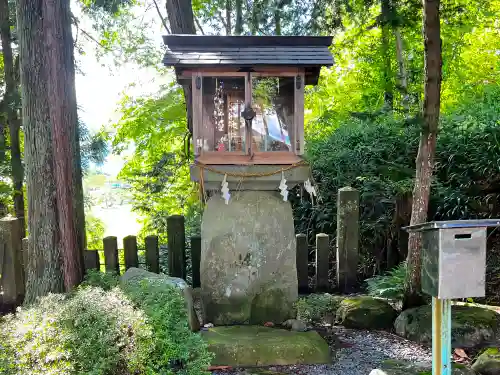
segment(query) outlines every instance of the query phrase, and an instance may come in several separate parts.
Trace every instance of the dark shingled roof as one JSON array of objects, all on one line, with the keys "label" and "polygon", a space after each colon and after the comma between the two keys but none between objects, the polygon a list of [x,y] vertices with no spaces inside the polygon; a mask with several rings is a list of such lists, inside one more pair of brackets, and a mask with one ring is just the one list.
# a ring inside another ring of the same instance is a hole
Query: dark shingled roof
[{"label": "dark shingled roof", "polygon": [[164,42],[167,47],[163,62],[167,66],[172,66],[177,69],[203,67],[212,67],[221,66],[246,68],[254,66],[277,66],[300,67],[306,68],[306,72],[315,76],[316,80],[321,66],[333,66],[333,58],[329,50],[333,37],[295,36],[211,36],[189,35],[168,35],[163,37]]}]

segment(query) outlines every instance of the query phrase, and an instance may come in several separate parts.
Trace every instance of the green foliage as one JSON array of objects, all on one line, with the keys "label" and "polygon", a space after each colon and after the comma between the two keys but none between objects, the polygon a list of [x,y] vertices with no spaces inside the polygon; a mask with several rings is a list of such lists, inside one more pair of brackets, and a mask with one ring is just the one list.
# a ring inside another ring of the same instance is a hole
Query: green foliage
[{"label": "green foliage", "polygon": [[82,374],[95,375],[172,374],[199,375],[206,374],[212,356],[207,349],[207,345],[199,334],[191,332],[188,325],[186,305],[179,289],[146,281],[124,287],[124,292],[119,287],[119,277],[114,274],[90,271],[82,285],[71,295],[50,295],[40,299],[37,303],[0,320],[0,373],[7,375],[36,374],[44,375],[57,374],[77,375]]},{"label": "green foliage", "polygon": [[119,178],[131,184],[134,208],[146,219],[143,234],[158,234],[164,244],[166,237],[166,220],[169,215],[182,214],[187,216],[186,225],[188,234],[196,231],[199,226],[199,195],[190,180],[189,169],[189,156],[186,152],[185,144],[187,139],[186,114],[182,89],[177,86],[164,86],[155,98],[134,98],[125,96],[121,104],[122,117],[115,125],[116,133],[112,141],[114,152],[119,153],[134,145],[133,153],[120,173]]},{"label": "green foliage", "polygon": [[321,322],[329,318],[334,319],[338,308],[343,297],[334,296],[327,294],[312,294],[302,298],[299,298],[295,305],[297,312],[297,319],[306,322],[315,322],[313,323]]},{"label": "green foliage", "polygon": [[138,307],[142,309],[148,317],[148,322],[154,330],[154,346],[150,354],[148,370],[147,374],[169,374],[174,372],[165,370],[177,367],[176,374],[197,375],[209,374],[207,369],[213,356],[208,350],[207,344],[199,334],[190,331],[185,301],[179,288],[170,285],[166,285],[157,280],[143,280],[139,282],[129,282],[124,287],[126,293]]},{"label": "green foliage", "polygon": [[[319,28],[315,27],[317,18],[324,14],[326,5],[322,1],[304,0],[244,0],[240,1],[242,18],[241,35],[275,35],[279,33],[283,35],[305,35],[319,32]],[[220,35],[226,35],[227,27],[227,8],[228,2],[224,0],[192,0],[194,14],[210,32]],[[229,9],[231,24],[230,36],[236,34],[236,18],[238,1],[229,1]],[[279,28],[276,24],[276,15],[280,16]]]},{"label": "green foliage", "polygon": [[[308,200],[294,199],[297,232],[307,233],[313,238],[317,233],[324,232],[334,235],[336,228],[335,215],[337,210],[335,197],[339,188],[351,185],[360,191],[360,230],[362,263],[360,273],[367,276],[373,275],[374,268],[378,270],[388,250],[397,239],[399,227],[395,227],[399,213],[396,209],[400,200],[412,193],[414,173],[414,160],[418,145],[419,122],[397,118],[393,115],[378,116],[373,119],[362,120],[355,118],[338,123],[334,113],[328,112],[318,120],[318,127],[331,130],[329,135],[309,135],[307,147],[307,157],[313,168],[313,173],[322,201],[313,207]],[[474,97],[474,103],[457,106],[442,116],[441,127],[437,145],[435,175],[431,193],[429,220],[446,219],[484,218],[498,216],[500,212],[500,160],[498,156],[500,152],[500,129],[498,120],[500,92],[497,86],[484,87],[481,94]]]},{"label": "green foliage", "polygon": [[87,249],[92,250],[97,250],[102,249],[103,245],[102,241],[104,237],[105,229],[104,222],[100,219],[90,214],[85,214],[85,221],[87,241]]},{"label": "green foliage", "polygon": [[111,272],[101,272],[98,270],[90,269],[92,270],[88,270],[84,280],[81,285],[83,287],[97,287],[102,289],[106,291],[113,289],[119,285],[119,275],[115,273]]},{"label": "green foliage", "polygon": [[401,264],[385,273],[385,274],[366,279],[368,293],[372,296],[377,297],[399,300],[403,299],[406,278],[407,273],[406,262],[402,262]]},{"label": "green foliage", "polygon": [[79,127],[80,149],[82,170],[85,175],[87,173],[92,163],[96,165],[102,165],[109,151],[104,135],[100,133],[92,133],[84,123],[79,122]]},{"label": "green foliage", "polygon": [[[329,137],[319,137],[308,142],[307,157],[312,166],[314,179],[318,187],[321,201],[313,206],[308,199],[295,198],[293,202],[297,232],[309,234],[311,240],[318,233],[322,232],[335,235],[337,204],[335,197],[339,188],[350,186],[360,191],[360,251],[365,261],[361,263],[360,274],[370,274],[373,270],[373,259],[387,243],[387,235],[394,233],[393,222],[396,200],[412,190],[412,181],[414,174],[414,157],[417,148],[418,130],[413,126],[407,126],[386,116],[374,122],[355,119],[341,124]],[[321,120],[326,128],[332,115],[328,114]]]},{"label": "green foliage", "polygon": [[152,347],[152,332],[143,312],[135,308],[118,288],[106,292],[97,287],[81,288],[71,295],[51,295],[41,298],[36,304],[7,317],[1,322],[0,341],[3,347],[0,351],[0,372],[7,375],[36,374],[44,375],[57,374],[81,374],[110,375],[118,373],[130,375],[143,372]]},{"label": "green foliage", "polygon": [[[142,66],[157,67],[161,57],[161,50],[155,40],[150,37],[147,31],[158,28],[161,23],[160,19],[147,16],[153,6],[152,2],[140,0],[78,0],[78,4],[83,15],[89,18],[92,24],[93,33],[89,33],[90,30],[81,30],[80,20],[75,17],[73,21],[76,26],[76,41],[80,35],[82,39],[91,39],[95,46],[96,57],[101,60],[105,57],[111,58],[114,65],[117,66],[133,62]],[[76,48],[81,54],[85,54],[85,50],[77,43]]]}]

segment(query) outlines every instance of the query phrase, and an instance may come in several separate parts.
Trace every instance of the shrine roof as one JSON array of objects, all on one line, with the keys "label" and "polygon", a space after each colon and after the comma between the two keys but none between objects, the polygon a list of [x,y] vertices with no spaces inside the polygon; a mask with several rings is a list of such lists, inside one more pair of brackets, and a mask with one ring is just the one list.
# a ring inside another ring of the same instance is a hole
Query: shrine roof
[{"label": "shrine roof", "polygon": [[167,48],[162,62],[167,66],[178,68],[211,67],[220,66],[234,67],[269,66],[292,66],[318,69],[322,66],[333,66],[333,58],[329,49],[333,37],[325,36],[212,36],[190,35],[167,35],[162,38]]}]

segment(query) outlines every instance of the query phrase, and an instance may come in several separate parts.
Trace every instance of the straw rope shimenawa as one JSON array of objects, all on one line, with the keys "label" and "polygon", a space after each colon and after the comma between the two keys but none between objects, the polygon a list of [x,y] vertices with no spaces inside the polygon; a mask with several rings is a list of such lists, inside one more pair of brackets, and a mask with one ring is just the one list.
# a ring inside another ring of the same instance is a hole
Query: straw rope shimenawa
[{"label": "straw rope shimenawa", "polygon": [[256,172],[252,173],[244,172],[232,172],[219,170],[215,168],[209,166],[202,163],[196,162],[196,166],[198,167],[200,176],[199,178],[200,188],[200,193],[202,197],[202,201],[206,203],[206,195],[204,185],[204,180],[203,171],[206,170],[217,174],[240,178],[240,185],[244,178],[266,177],[278,174],[298,167],[308,165],[304,160],[302,160],[285,167],[274,170],[266,172]]}]

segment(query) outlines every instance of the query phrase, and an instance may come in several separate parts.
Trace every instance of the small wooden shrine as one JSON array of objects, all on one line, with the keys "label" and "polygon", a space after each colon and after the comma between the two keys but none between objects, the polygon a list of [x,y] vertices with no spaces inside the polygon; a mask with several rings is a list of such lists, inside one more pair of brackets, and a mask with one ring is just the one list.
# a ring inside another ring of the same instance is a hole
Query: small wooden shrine
[{"label": "small wooden shrine", "polygon": [[201,250],[200,273],[203,304],[207,321],[217,325],[279,323],[293,316],[293,307],[298,295],[295,235],[292,207],[288,199],[288,189],[301,183],[313,198],[315,192],[309,180],[310,170],[302,158],[304,147],[304,85],[316,85],[321,67],[334,64],[329,49],[332,37],[217,36],[171,35],[163,37],[167,48],[164,60],[165,65],[175,67],[178,82],[189,88],[187,101],[192,107],[192,130],[195,161],[191,168],[191,179],[199,182],[202,191],[221,191],[206,199],[201,224]]},{"label": "small wooden shrine", "polygon": [[[309,171],[301,156],[304,150],[304,85],[317,85],[320,67],[333,65],[333,59],[329,49],[332,37],[260,36],[221,36],[169,35],[163,37],[167,48],[163,63],[175,68],[178,82],[182,84],[191,83],[192,133],[195,161],[191,173],[194,182],[203,179],[205,187],[209,189],[220,187],[221,181],[226,178],[230,186],[245,190],[274,190],[282,177],[281,173],[266,176],[273,170],[287,170],[288,187],[308,179]],[[242,181],[238,174],[246,176]],[[200,175],[200,166],[204,167]]]}]

